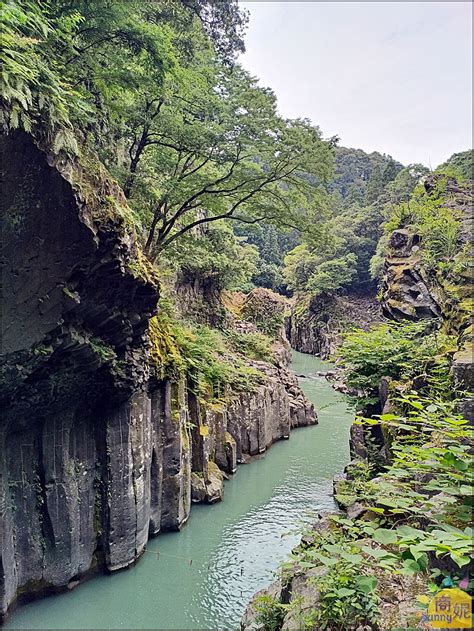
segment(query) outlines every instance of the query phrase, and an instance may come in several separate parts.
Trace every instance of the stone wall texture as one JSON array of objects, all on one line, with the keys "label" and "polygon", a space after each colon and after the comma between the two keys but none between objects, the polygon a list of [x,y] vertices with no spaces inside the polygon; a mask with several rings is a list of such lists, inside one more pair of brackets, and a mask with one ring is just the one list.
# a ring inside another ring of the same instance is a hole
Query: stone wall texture
[{"label": "stone wall texture", "polygon": [[119,570],[137,562],[149,538],[163,530],[179,530],[188,518],[192,501],[214,502],[223,498],[223,472],[230,476],[240,461],[266,450],[274,441],[289,436],[291,428],[316,423],[316,414],[287,368],[261,363],[258,367],[266,376],[256,392],[228,393],[228,403],[216,408],[197,400],[184,377],[159,380],[149,363],[148,322],[157,310],[159,287],[153,272],[140,257],[131,228],[126,225],[125,201],[119,188],[103,174],[70,161],[62,161],[38,147],[26,133],[16,133],[2,138],[4,186],[2,192],[3,275],[0,450],[0,535],[2,554],[0,569],[0,618],[4,618],[15,602],[74,586],[94,572]]}]

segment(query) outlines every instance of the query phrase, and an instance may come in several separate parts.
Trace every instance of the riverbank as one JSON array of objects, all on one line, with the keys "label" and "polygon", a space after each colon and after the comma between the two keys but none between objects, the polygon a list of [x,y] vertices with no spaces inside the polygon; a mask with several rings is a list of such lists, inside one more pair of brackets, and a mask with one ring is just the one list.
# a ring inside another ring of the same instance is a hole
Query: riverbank
[{"label": "riverbank", "polygon": [[124,572],[94,579],[72,591],[28,604],[18,609],[6,624],[5,629],[62,629],[132,628],[136,629],[237,628],[244,609],[253,594],[272,581],[274,572],[299,540],[304,524],[313,522],[316,513],[335,509],[332,493],[332,479],[349,461],[348,440],[353,414],[347,399],[335,391],[324,377],[316,374],[330,369],[331,365],[316,358],[294,352],[291,369],[298,375],[307,375],[299,380],[306,395],[317,407],[319,425],[293,431],[289,441],[279,441],[265,456],[255,459],[250,466],[241,466],[231,481],[226,482],[224,503],[208,506],[194,506],[187,526],[179,533],[162,534],[150,542],[140,563]]}]

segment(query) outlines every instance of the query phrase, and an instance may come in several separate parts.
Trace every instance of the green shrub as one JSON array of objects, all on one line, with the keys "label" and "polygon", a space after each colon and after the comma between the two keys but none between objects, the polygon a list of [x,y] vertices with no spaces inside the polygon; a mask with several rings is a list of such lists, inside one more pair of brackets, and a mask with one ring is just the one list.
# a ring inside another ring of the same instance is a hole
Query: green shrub
[{"label": "green shrub", "polygon": [[458,250],[462,214],[461,210],[446,205],[446,198],[447,178],[442,177],[436,183],[435,190],[428,194],[421,185],[416,188],[410,200],[393,207],[390,212],[390,216],[384,225],[385,234],[389,234],[397,228],[409,226],[413,232],[421,236],[422,255],[424,263],[428,269],[438,270],[440,264],[449,260],[455,256]]},{"label": "green shrub", "polygon": [[225,336],[228,341],[230,346],[233,350],[250,359],[272,362],[273,359],[272,348],[271,349],[272,341],[267,335],[260,333],[239,333],[233,330],[225,331]]},{"label": "green shrub", "polygon": [[362,574],[360,565],[347,560],[338,560],[323,578],[312,578],[308,581],[315,583],[320,593],[321,600],[317,609],[315,609],[303,619],[304,627],[308,629],[325,628],[329,623],[333,629],[345,631],[353,626],[368,623],[376,624],[379,617],[379,605],[380,599],[376,592],[377,582],[375,577]]},{"label": "green shrub", "polygon": [[211,397],[212,399],[221,400],[225,398],[227,385],[235,390],[253,390],[261,382],[263,375],[258,371],[246,365],[243,359],[231,354],[223,334],[206,326],[199,326],[193,325],[192,329],[182,324],[174,323],[173,328],[173,333],[185,367],[186,372],[190,379],[191,385],[198,395]]},{"label": "green shrub", "polygon": [[281,603],[274,598],[268,595],[258,596],[256,602],[257,616],[256,618],[257,622],[264,625],[265,631],[278,631],[281,627],[286,614],[288,612],[289,606]]},{"label": "green shrub", "polygon": [[445,376],[449,372],[445,360],[436,358],[452,346],[455,339],[438,331],[429,332],[435,324],[429,320],[413,323],[385,323],[374,327],[368,332],[361,330],[355,330],[345,334],[343,343],[339,349],[348,385],[366,393],[369,398],[377,394],[380,381],[383,376],[407,380],[416,375],[425,375],[429,365],[431,372],[435,365],[441,363],[444,367]]}]

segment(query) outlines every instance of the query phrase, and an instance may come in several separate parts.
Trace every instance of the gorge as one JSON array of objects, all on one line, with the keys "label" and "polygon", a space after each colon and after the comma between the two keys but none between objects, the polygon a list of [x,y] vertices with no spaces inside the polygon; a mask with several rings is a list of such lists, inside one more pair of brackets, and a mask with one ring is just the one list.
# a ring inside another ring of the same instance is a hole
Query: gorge
[{"label": "gorge", "polygon": [[305,394],[320,407],[318,426],[292,432],[290,440],[276,444],[267,455],[239,468],[231,480],[225,483],[225,500],[212,506],[192,507],[189,523],[180,533],[163,534],[148,543],[146,552],[138,564],[125,572],[102,578],[95,578],[71,592],[22,606],[7,622],[5,628],[97,628],[107,624],[114,627],[153,628],[158,624],[163,628],[237,628],[244,608],[253,593],[271,580],[273,572],[298,540],[298,531],[320,511],[334,510],[331,494],[333,475],[344,466],[348,458],[348,431],[353,415],[344,401],[317,372],[329,367],[316,359],[296,354],[291,369],[308,376],[301,381]]},{"label": "gorge", "polygon": [[457,153],[433,170],[421,164],[403,165],[389,155],[341,146],[337,137],[326,138],[309,119],[282,117],[275,96],[236,60],[244,48],[245,12],[236,0],[113,0],[8,0],[2,13],[1,189],[2,279],[0,382],[0,621],[7,628],[112,628],[285,630],[376,631],[423,626],[436,596],[451,588],[465,605],[472,594],[473,344],[472,151]]}]

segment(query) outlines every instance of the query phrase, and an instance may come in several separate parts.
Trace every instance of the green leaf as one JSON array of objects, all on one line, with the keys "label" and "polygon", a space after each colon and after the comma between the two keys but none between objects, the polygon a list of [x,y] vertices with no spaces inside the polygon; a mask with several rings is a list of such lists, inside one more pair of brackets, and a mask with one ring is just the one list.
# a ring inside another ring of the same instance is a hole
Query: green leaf
[{"label": "green leaf", "polygon": [[424,537],[424,532],[416,529],[409,526],[404,525],[397,528],[396,533],[404,539],[419,539]]},{"label": "green leaf", "polygon": [[381,528],[377,528],[373,534],[373,539],[379,543],[387,545],[387,544],[391,544],[397,542],[397,535],[395,531],[387,529]]},{"label": "green leaf", "polygon": [[460,568],[470,563],[470,558],[465,556],[458,555],[458,554],[454,552],[450,554],[451,558]]},{"label": "green leaf", "polygon": [[402,573],[410,575],[415,574],[421,571],[421,569],[419,565],[415,560],[411,559],[405,559],[403,563],[403,566]]},{"label": "green leaf", "polygon": [[379,548],[371,548],[368,546],[362,546],[362,550],[371,556],[372,556],[377,559],[396,559],[397,557],[391,553]]},{"label": "green leaf", "polygon": [[358,589],[362,592],[366,594],[370,593],[374,591],[377,585],[377,578],[370,576],[361,576],[356,578],[356,582]]},{"label": "green leaf", "polygon": [[337,591],[337,595],[340,597],[346,597],[355,594],[355,590],[353,589],[346,588],[342,587],[344,588],[339,588]]},{"label": "green leaf", "polygon": [[361,555],[357,554],[351,554],[343,550],[340,552],[340,556],[344,559],[354,564],[359,564],[363,562],[363,558]]},{"label": "green leaf", "polygon": [[336,558],[327,557],[321,554],[317,554],[316,556],[320,562],[329,567],[332,566],[336,565],[338,563],[338,559]]},{"label": "green leaf", "polygon": [[386,414],[382,414],[379,418],[383,421],[389,421],[394,420],[399,418],[400,417],[392,413],[388,413]]},{"label": "green leaf", "polygon": [[386,510],[380,507],[370,507],[370,511],[379,514],[384,514]]}]

